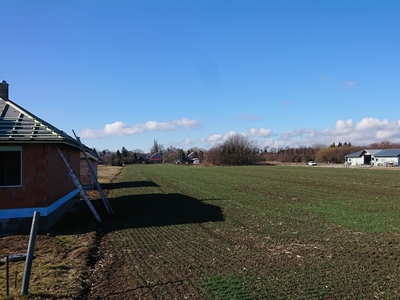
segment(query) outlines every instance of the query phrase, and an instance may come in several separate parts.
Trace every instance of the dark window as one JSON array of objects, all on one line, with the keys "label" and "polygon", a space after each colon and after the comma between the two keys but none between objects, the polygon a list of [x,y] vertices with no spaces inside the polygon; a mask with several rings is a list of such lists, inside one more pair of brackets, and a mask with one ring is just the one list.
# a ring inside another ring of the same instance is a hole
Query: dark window
[{"label": "dark window", "polygon": [[17,150],[18,147],[0,147],[0,187],[15,186],[21,186],[21,150]]}]

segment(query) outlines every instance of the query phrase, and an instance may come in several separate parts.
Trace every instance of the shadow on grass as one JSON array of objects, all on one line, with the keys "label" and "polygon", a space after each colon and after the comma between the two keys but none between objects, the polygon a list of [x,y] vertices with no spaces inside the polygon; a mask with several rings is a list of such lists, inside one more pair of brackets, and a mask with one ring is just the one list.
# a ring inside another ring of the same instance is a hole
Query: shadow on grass
[{"label": "shadow on grass", "polygon": [[125,182],[111,183],[101,184],[102,189],[105,190],[109,190],[125,188],[144,187],[159,187],[157,184],[152,181],[133,181],[129,182]]},{"label": "shadow on grass", "polygon": [[108,199],[115,215],[108,215],[106,221],[108,226],[115,230],[126,228],[135,228],[172,225],[181,224],[198,223],[223,221],[224,218],[220,207],[205,203],[199,200],[182,194],[174,193],[170,194],[152,194],[125,196],[111,199]]},{"label": "shadow on grass", "polygon": [[[102,200],[95,200],[91,202],[96,211],[102,219],[101,223],[96,220],[92,212],[84,200],[79,200],[77,204],[49,231],[53,234],[74,234],[100,230],[104,233],[117,230],[129,228],[137,228],[183,224],[225,221],[221,208],[218,206],[206,203],[198,199],[177,193],[165,194],[157,193],[155,194],[127,195],[107,199],[114,213],[112,214],[108,213]],[[129,187],[158,186],[154,183],[143,180],[138,182],[128,182],[116,184],[117,188]]]}]

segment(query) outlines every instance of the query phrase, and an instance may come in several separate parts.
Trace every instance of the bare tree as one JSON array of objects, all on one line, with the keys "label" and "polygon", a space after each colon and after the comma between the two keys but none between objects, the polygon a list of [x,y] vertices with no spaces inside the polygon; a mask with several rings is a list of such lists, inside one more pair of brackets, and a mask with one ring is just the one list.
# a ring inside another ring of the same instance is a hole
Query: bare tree
[{"label": "bare tree", "polygon": [[161,144],[159,144],[157,140],[154,140],[154,143],[150,151],[151,154],[158,153],[162,154],[164,150],[164,146]]},{"label": "bare tree", "polygon": [[221,147],[213,147],[206,152],[206,158],[207,162],[212,164],[215,165],[219,165],[221,164],[221,160],[222,154]]},{"label": "bare tree", "polygon": [[172,163],[180,159],[181,157],[181,152],[184,150],[171,146],[169,147],[163,151],[163,161],[168,163]]},{"label": "bare tree", "polygon": [[255,141],[251,140],[244,136],[236,134],[231,134],[227,139],[220,147],[221,151],[221,164],[237,165],[241,165],[254,164],[258,159],[259,155],[258,151],[254,151],[254,149],[258,149]]}]

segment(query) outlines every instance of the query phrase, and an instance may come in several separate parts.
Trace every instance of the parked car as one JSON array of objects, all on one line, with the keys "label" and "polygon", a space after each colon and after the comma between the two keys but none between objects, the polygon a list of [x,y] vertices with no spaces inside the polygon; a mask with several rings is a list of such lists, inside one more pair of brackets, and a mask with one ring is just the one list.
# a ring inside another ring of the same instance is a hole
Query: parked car
[{"label": "parked car", "polygon": [[315,161],[309,161],[308,164],[310,166],[316,166],[317,165]]}]

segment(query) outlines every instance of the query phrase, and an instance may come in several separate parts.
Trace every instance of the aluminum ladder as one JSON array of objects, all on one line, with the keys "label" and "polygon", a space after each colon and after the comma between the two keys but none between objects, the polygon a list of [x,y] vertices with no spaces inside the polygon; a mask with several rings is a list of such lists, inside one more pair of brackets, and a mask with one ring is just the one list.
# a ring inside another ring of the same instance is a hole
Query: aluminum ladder
[{"label": "aluminum ladder", "polygon": [[73,181],[77,187],[79,191],[81,196],[83,197],[93,214],[97,220],[97,221],[102,222],[102,221],[96,210],[92,204],[86,193],[78,179],[75,174],[69,163],[60,149],[57,146],[57,149],[60,155],[64,161],[69,170],[69,174]]},{"label": "aluminum ladder", "polygon": [[80,138],[75,134],[74,130],[72,130],[76,139],[77,140],[84,155],[86,161],[88,165],[88,168],[91,174],[92,179],[95,184],[97,189],[99,192],[101,196],[105,207],[108,213],[110,213],[114,214],[114,213],[102,189],[99,183],[92,167],[89,159],[87,156],[86,152],[82,143],[80,140]]}]

